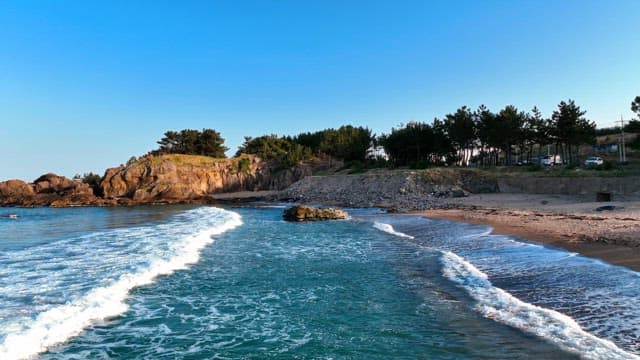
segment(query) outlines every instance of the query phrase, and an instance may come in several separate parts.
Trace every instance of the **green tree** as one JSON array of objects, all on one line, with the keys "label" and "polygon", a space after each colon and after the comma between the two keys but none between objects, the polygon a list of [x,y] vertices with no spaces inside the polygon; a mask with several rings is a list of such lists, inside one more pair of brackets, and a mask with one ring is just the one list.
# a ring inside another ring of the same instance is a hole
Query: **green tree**
[{"label": "green tree", "polygon": [[468,165],[471,157],[476,138],[477,131],[474,116],[469,108],[463,106],[457,110],[454,114],[447,114],[445,117],[444,123],[446,131],[458,155],[460,165]]},{"label": "green tree", "polygon": [[577,152],[579,144],[591,143],[595,143],[595,123],[583,118],[587,111],[583,111],[578,107],[572,99],[567,102],[561,101],[557,110],[553,112],[551,120],[551,133],[554,137],[556,141],[556,147],[559,147],[563,157],[563,161],[568,160],[569,164],[577,160]]},{"label": "green tree", "polygon": [[173,153],[179,151],[178,147],[179,141],[179,133],[172,131],[166,131],[162,139],[156,142],[161,146],[157,151],[161,153]]},{"label": "green tree", "polygon": [[[532,111],[532,115],[528,117],[528,122],[529,120],[531,130],[530,134],[532,143],[538,145],[538,156],[540,157],[542,154],[543,147],[548,145],[552,143],[551,134],[550,119],[544,119],[539,109],[535,105]],[[529,152],[529,156],[528,160],[532,160],[530,159],[531,154]]]},{"label": "green tree", "polygon": [[314,154],[324,154],[349,162],[364,162],[366,157],[366,151],[371,144],[374,138],[370,129],[361,127],[355,127],[351,125],[344,125],[337,129],[331,128],[312,133],[306,133],[300,134],[290,139],[291,142],[309,148]]},{"label": "green tree", "polygon": [[634,133],[640,133],[640,120],[631,120],[625,125],[624,130],[625,132]]},{"label": "green tree", "polygon": [[494,132],[497,144],[505,153],[505,165],[511,164],[512,160],[512,154],[514,145],[520,144],[522,141],[523,133],[522,129],[526,118],[526,113],[519,111],[514,105],[508,105],[497,114]]},{"label": "green tree", "polygon": [[184,129],[179,132],[173,131],[168,131],[164,133],[164,137],[157,142],[161,147],[151,153],[167,154],[171,154],[175,153],[179,154],[202,155],[218,158],[222,158],[226,157],[225,152],[229,149],[224,146],[224,140],[218,132],[212,129],[204,129],[201,131],[190,129]]},{"label": "green tree", "polygon": [[455,153],[455,148],[452,141],[448,135],[445,123],[441,120],[434,118],[432,125],[433,136],[431,140],[431,162],[435,164],[442,164],[443,162],[450,165],[457,161],[457,157]]},{"label": "green tree", "polygon": [[368,128],[356,127],[349,125],[345,125],[334,131],[328,131],[327,136],[323,141],[323,146],[327,153],[331,154],[340,159],[346,162],[364,162],[366,157],[366,152],[372,142],[373,137],[371,132]]},{"label": "green tree", "polygon": [[199,154],[216,158],[226,158],[225,152],[229,149],[224,146],[224,140],[219,132],[212,129],[203,129],[198,138],[197,147]]},{"label": "green tree", "polygon": [[428,164],[436,162],[438,157],[438,153],[435,140],[436,138],[433,128],[428,124],[419,122],[411,122],[404,126],[402,125],[398,128],[392,128],[391,134],[384,134],[379,137],[378,142],[383,146],[391,161],[396,166],[402,166],[423,167]]},{"label": "green tree", "polygon": [[310,149],[301,145],[293,143],[289,139],[272,134],[258,137],[256,138],[246,137],[244,142],[237,151],[236,156],[243,154],[253,154],[266,161],[272,161],[282,167],[289,167],[312,157],[312,153]]},{"label": "green tree", "polygon": [[103,192],[101,187],[100,184],[102,178],[100,175],[92,173],[93,172],[84,173],[82,177],[82,182],[88,184],[92,189],[95,196],[101,197],[103,196]]},{"label": "green tree", "polygon": [[500,137],[496,134],[496,115],[488,109],[485,105],[481,105],[476,111],[475,114],[478,140],[480,145],[480,163],[482,166],[493,165],[497,165],[498,149],[500,149],[501,141]]},{"label": "green tree", "polygon": [[639,121],[640,119],[640,96],[636,96],[632,102],[631,105],[631,110],[637,114]]}]

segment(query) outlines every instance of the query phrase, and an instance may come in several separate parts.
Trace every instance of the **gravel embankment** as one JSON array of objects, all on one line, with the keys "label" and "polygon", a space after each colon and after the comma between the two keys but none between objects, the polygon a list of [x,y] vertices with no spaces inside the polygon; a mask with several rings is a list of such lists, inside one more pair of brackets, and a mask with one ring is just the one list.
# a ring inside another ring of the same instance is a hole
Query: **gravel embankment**
[{"label": "gravel embankment", "polygon": [[468,196],[470,188],[479,188],[478,183],[489,189],[498,189],[491,181],[474,179],[458,172],[452,172],[434,179],[431,173],[424,171],[388,171],[351,175],[309,176],[293,184],[281,194],[281,199],[307,203],[319,203],[329,205],[348,207],[379,207],[399,212],[403,212],[446,207],[448,198]]}]

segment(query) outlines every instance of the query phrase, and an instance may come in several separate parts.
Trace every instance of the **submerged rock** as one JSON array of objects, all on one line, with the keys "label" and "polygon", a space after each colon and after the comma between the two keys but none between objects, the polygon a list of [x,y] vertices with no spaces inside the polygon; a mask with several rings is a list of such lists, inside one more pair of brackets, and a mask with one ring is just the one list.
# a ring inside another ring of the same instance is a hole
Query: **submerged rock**
[{"label": "submerged rock", "polygon": [[336,220],[337,219],[346,219],[348,215],[345,211],[339,209],[329,208],[315,208],[303,205],[294,206],[285,210],[283,216],[284,220],[297,222],[306,221]]}]

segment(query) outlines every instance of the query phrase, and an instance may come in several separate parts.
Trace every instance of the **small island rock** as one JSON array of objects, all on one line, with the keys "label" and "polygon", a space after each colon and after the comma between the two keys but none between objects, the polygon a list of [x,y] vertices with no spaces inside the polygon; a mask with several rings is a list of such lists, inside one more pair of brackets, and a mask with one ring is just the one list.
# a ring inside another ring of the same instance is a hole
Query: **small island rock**
[{"label": "small island rock", "polygon": [[306,221],[336,220],[337,219],[346,219],[348,215],[345,211],[331,208],[315,208],[303,205],[297,205],[299,206],[294,206],[285,210],[283,216],[284,220],[297,222]]}]

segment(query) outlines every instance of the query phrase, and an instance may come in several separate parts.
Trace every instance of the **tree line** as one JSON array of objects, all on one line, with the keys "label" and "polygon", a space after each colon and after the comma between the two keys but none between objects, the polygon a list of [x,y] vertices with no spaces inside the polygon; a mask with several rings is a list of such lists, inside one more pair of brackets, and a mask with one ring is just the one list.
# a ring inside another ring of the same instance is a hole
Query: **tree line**
[{"label": "tree line", "polygon": [[178,132],[176,131],[168,131],[164,133],[164,137],[157,142],[161,147],[151,152],[153,154],[179,154],[200,155],[223,159],[228,148],[224,146],[224,139],[219,132],[212,129],[203,129],[202,131],[190,129],[184,129]]},{"label": "tree line", "polygon": [[[258,137],[246,137],[235,154],[253,154],[286,167],[320,155],[326,155],[344,161],[347,165],[372,163],[377,160],[367,156],[367,150],[372,146],[382,146],[389,158],[382,162],[390,166],[428,167],[432,165],[491,166],[511,164],[517,160],[530,160],[535,156],[540,156],[548,151],[558,154],[567,163],[578,162],[578,149],[580,145],[595,144],[597,132],[595,123],[585,118],[586,113],[572,100],[560,102],[554,112],[546,119],[536,106],[530,112],[522,111],[509,104],[495,113],[483,105],[474,110],[466,106],[462,106],[454,112],[433,120],[430,124],[423,122],[411,122],[392,128],[389,133],[377,136],[368,128],[349,125],[291,136],[265,135]],[[179,131],[167,131],[158,143],[160,147],[150,153],[154,154],[179,153],[224,158],[227,150],[221,134],[212,129],[195,130],[187,129]],[[640,116],[640,95],[632,103],[632,110]],[[627,125],[631,129],[640,126],[640,121],[631,122]]]},{"label": "tree line", "polygon": [[284,166],[290,166],[301,161],[307,160],[315,156],[326,155],[343,161],[347,163],[361,163],[366,161],[366,151],[370,147],[374,137],[370,129],[363,127],[355,127],[351,125],[346,125],[336,129],[330,128],[319,131],[302,133],[295,136],[286,136],[268,135],[255,138],[245,137],[245,141],[239,148],[236,155],[244,154],[254,154],[264,159],[274,161]]},{"label": "tree line", "polygon": [[431,164],[453,164],[469,166],[472,162],[480,166],[490,166],[511,164],[516,160],[531,160],[534,155],[541,156],[546,146],[553,146],[555,154],[559,154],[569,163],[577,161],[578,147],[583,144],[595,143],[595,123],[584,118],[585,112],[571,100],[561,102],[550,118],[544,118],[539,110],[535,107],[529,112],[520,111],[510,104],[496,113],[482,105],[474,111],[464,106],[440,119],[436,118],[431,124],[416,122],[412,122],[398,128],[393,128],[390,134],[384,134],[377,139],[385,149],[394,165],[422,167]]}]

